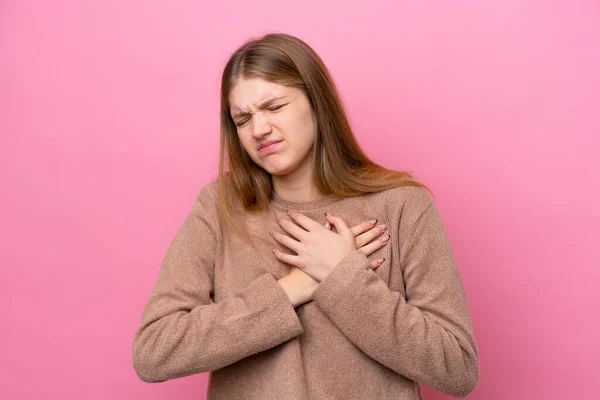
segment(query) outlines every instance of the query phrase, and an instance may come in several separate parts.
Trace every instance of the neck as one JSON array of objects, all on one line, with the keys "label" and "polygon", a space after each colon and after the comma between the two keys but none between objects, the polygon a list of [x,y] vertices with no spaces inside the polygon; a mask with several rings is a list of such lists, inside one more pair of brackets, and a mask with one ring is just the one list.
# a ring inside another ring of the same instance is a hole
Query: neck
[{"label": "neck", "polygon": [[278,176],[274,175],[271,176],[274,191],[281,197],[287,200],[298,201],[305,201],[318,200],[324,197],[324,194],[319,191],[314,183],[314,176],[313,163],[304,163],[290,174]]},{"label": "neck", "polygon": [[273,183],[274,191],[281,197],[287,200],[298,201],[307,201],[318,200],[326,196],[320,192],[312,182],[308,183],[293,182],[287,181],[282,182],[273,177]]}]

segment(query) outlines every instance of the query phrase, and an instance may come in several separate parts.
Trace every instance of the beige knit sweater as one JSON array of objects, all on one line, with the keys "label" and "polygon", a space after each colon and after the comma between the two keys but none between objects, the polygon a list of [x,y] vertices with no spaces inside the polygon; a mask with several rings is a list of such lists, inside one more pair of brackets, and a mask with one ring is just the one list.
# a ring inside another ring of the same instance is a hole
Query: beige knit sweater
[{"label": "beige knit sweater", "polygon": [[[147,382],[158,382],[210,371],[208,399],[423,399],[419,381],[455,397],[464,397],[473,390],[479,379],[478,353],[466,296],[448,236],[433,199],[423,188],[401,187],[374,194],[343,198],[333,195],[314,201],[295,202],[273,195],[270,210],[257,215],[240,214],[250,227],[272,243],[271,247],[256,241],[258,249],[253,249],[236,236],[222,237],[216,210],[216,180],[203,187],[165,255],[156,284],[146,305],[133,342],[133,365],[139,378]],[[368,257],[356,250],[340,262],[315,290],[312,301],[294,308],[277,279],[287,275],[292,267],[275,259],[270,247],[294,254],[269,236],[269,229],[288,234],[276,223],[276,217],[288,218],[286,210],[296,210],[324,225],[324,211],[342,217],[349,227],[373,218],[388,225],[389,243]],[[373,271],[370,261],[385,256],[384,264]]]}]

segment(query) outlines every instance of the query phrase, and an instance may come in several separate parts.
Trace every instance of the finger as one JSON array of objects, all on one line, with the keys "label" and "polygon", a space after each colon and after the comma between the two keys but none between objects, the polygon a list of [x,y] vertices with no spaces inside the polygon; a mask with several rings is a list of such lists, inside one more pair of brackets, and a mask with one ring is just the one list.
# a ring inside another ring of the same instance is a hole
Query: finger
[{"label": "finger", "polygon": [[288,248],[292,250],[298,254],[300,249],[301,243],[290,237],[274,231],[270,231],[271,236],[279,243]]},{"label": "finger", "polygon": [[313,230],[322,228],[323,226],[307,216],[295,211],[288,211],[287,213],[291,219],[304,229],[309,232]]},{"label": "finger", "polygon": [[358,249],[358,250],[362,252],[367,256],[386,245],[389,241],[390,236],[388,235],[384,235],[386,236],[381,237]]},{"label": "finger", "polygon": [[370,230],[356,237],[355,240],[358,248],[362,247],[363,245],[367,244],[376,238],[380,236],[386,231],[387,227],[385,224],[384,224],[374,227]]},{"label": "finger", "polygon": [[385,258],[381,258],[376,260],[371,261],[370,265],[371,265],[372,268],[375,269],[382,265],[383,261],[385,261]]},{"label": "finger", "polygon": [[325,224],[325,228],[329,229],[331,228],[331,224],[327,221]]},{"label": "finger", "polygon": [[302,241],[306,236],[307,232],[303,229],[291,221],[281,218],[277,218],[277,221],[282,228],[288,233],[300,241]]},{"label": "finger", "polygon": [[299,256],[295,256],[290,254],[283,253],[278,250],[273,248],[274,249],[271,249],[277,259],[283,262],[297,267],[301,269],[300,265],[299,264]]},{"label": "finger", "polygon": [[329,222],[335,227],[339,234],[343,235],[344,236],[352,237],[353,240],[354,236],[342,218],[326,213],[326,217]]},{"label": "finger", "polygon": [[367,221],[352,227],[350,229],[355,237],[371,229],[376,224],[378,220],[376,219],[372,219],[374,220]]}]

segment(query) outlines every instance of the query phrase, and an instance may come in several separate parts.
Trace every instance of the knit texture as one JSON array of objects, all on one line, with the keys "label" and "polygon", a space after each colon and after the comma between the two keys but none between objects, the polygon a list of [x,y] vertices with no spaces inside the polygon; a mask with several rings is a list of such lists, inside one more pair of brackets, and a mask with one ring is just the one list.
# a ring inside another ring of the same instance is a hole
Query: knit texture
[{"label": "knit texture", "polygon": [[[274,194],[269,210],[256,214],[240,213],[239,217],[255,232],[271,242],[271,246],[256,240],[256,250],[234,235],[221,233],[217,211],[216,180],[201,188],[189,213],[166,252],[155,286],[146,304],[133,343],[133,366],[140,379],[147,382],[158,382],[210,371],[208,394],[210,400],[231,399],[422,399],[420,382],[456,397],[464,397],[473,390],[479,379],[478,352],[466,297],[449,238],[436,206],[431,197],[423,188],[401,187],[377,193],[345,198],[333,194],[315,201],[291,201]],[[290,254],[295,254],[271,238],[268,232],[274,230],[288,235],[276,221],[276,217],[287,218],[286,210],[296,210],[322,224],[326,223],[324,211],[341,217],[349,227],[374,218],[388,226],[389,243],[368,257],[358,250],[347,255],[316,288],[311,301],[294,308],[278,281],[289,273],[292,267],[277,260],[269,248],[273,247]],[[373,271],[370,260],[385,257],[384,263]]]}]

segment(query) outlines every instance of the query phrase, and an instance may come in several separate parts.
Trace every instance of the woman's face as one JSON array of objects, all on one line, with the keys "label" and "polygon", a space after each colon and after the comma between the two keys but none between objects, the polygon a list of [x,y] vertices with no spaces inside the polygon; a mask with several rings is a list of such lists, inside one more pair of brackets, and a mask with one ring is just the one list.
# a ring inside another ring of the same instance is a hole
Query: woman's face
[{"label": "woman's face", "polygon": [[[307,97],[300,89],[281,85],[258,78],[245,79],[241,78],[232,89],[229,95],[230,111],[233,120],[237,127],[237,133],[242,145],[254,162],[272,175],[281,176],[289,174],[298,169],[310,169],[313,161],[311,151],[317,135],[317,125],[314,113]],[[267,144],[273,141],[277,143],[271,145]]]}]

